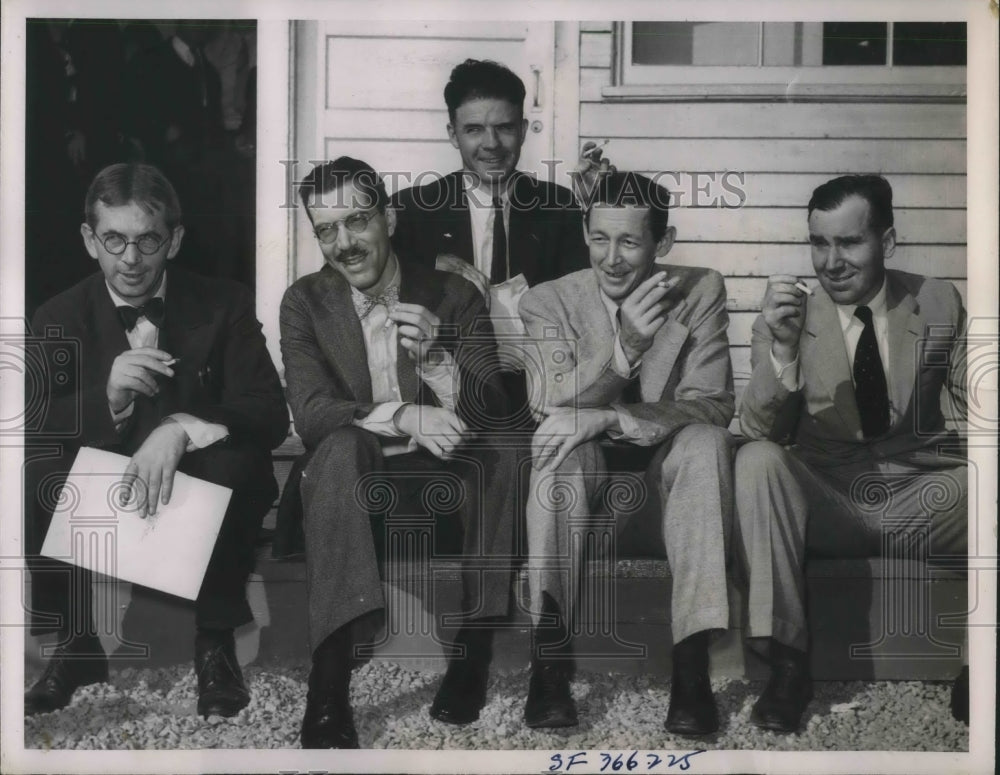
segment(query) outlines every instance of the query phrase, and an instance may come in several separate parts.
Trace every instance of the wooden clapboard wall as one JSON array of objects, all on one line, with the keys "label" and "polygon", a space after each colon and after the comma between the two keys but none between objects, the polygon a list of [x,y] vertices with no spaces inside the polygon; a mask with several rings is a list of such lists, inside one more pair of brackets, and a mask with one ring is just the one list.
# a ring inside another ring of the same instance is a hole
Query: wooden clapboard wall
[{"label": "wooden clapboard wall", "polygon": [[966,105],[957,104],[860,102],[844,103],[715,102],[626,102],[603,98],[602,88],[612,84],[613,38],[611,22],[580,24],[580,142],[610,140],[606,153],[619,168],[651,173],[669,171],[663,182],[674,193],[671,221],[678,231],[678,242],[669,256],[673,263],[714,267],[725,275],[731,316],[730,343],[738,396],[750,373],[750,330],[760,307],[767,276],[778,272],[812,276],[808,247],[805,206],[814,187],[839,173],[883,173],[892,184],[899,246],[888,266],[952,280],[965,298],[966,282]]}]

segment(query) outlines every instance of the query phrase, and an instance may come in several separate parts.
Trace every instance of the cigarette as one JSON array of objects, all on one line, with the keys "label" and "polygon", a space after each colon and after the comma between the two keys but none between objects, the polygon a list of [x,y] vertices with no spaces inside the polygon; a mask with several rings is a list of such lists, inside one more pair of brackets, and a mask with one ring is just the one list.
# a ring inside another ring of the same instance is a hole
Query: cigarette
[{"label": "cigarette", "polygon": [[164,365],[169,367],[173,366],[178,363],[179,363],[180,359],[179,357],[176,357],[164,362]]},{"label": "cigarette", "polygon": [[813,295],[813,290],[802,282],[795,282],[794,287],[800,290],[809,296]]},{"label": "cigarette", "polygon": [[585,158],[590,157],[609,143],[609,139],[605,139],[602,143],[599,144],[594,147],[589,149],[581,154]]},{"label": "cigarette", "polygon": [[667,284],[666,280],[662,280],[657,282],[657,287],[661,288],[665,288]]}]

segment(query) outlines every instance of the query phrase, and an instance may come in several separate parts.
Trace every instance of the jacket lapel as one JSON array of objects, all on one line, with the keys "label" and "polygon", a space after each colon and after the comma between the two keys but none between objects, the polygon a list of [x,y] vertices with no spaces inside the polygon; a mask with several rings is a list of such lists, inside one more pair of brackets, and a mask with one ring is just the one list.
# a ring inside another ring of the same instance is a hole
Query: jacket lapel
[{"label": "jacket lapel", "polygon": [[686,300],[682,300],[669,314],[665,323],[657,332],[650,348],[643,356],[640,374],[641,394],[644,402],[654,402],[660,399],[667,385],[677,358],[684,343],[688,336],[689,329],[678,321],[686,309]]},{"label": "jacket lapel", "polygon": [[[415,364],[410,358],[406,350],[401,345],[397,336],[396,366],[397,378],[401,400],[407,402],[414,402],[418,400],[420,382],[417,376]],[[420,274],[416,272],[407,272],[400,263],[400,302],[418,304],[432,310],[434,307],[426,297],[425,290],[420,282]]]},{"label": "jacket lapel", "polygon": [[540,236],[536,232],[537,219],[532,218],[539,193],[533,187],[533,180],[527,175],[515,173],[516,177],[511,189],[512,200],[519,205],[510,207],[508,242],[508,250],[510,258],[510,276],[515,277],[519,274],[524,274],[529,285],[533,285],[539,268],[538,256],[541,248]]},{"label": "jacket lapel", "polygon": [[891,273],[887,273],[887,326],[889,343],[891,392],[889,397],[896,400],[897,417],[904,416],[912,398],[916,369],[918,344],[923,333],[915,299],[896,283]]},{"label": "jacket lapel", "polygon": [[[471,264],[475,265],[475,256],[471,223],[467,196],[462,180],[461,171],[450,174],[445,180],[446,203],[437,212],[441,217],[432,220],[437,220],[439,253],[450,253],[464,259]],[[458,208],[452,205],[457,202]]]},{"label": "jacket lapel", "polygon": [[367,402],[372,400],[372,389],[363,332],[351,298],[349,284],[337,275],[335,270],[326,268],[331,273],[328,291],[323,299],[322,307],[318,314],[317,330],[323,332],[319,344],[328,354],[330,361],[338,371],[357,401]]},{"label": "jacket lapel", "polygon": [[816,375],[819,383],[829,402],[838,412],[850,436],[861,434],[861,422],[854,395],[852,374],[842,333],[841,323],[834,304],[827,294],[821,289],[817,289],[815,295],[807,301],[805,335],[801,338],[800,361],[800,372],[810,381],[810,375]]}]

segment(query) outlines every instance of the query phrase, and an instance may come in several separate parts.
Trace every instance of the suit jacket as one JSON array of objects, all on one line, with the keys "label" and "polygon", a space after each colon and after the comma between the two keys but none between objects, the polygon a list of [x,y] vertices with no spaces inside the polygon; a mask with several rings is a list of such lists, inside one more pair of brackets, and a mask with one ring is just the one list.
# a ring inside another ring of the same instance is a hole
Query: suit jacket
[{"label": "suit jacket", "polygon": [[529,389],[534,408],[542,411],[555,406],[590,408],[613,404],[636,423],[641,437],[634,442],[644,446],[661,443],[689,423],[706,423],[727,427],[734,413],[733,377],[728,348],[726,298],[723,276],[711,269],[656,264],[653,271],[663,270],[682,279],[674,292],[680,299],[654,338],[651,348],[643,355],[640,369],[641,403],[622,405],[618,402],[629,380],[619,375],[612,367],[614,335],[612,325],[600,296],[597,278],[591,268],[530,289],[521,300],[519,311],[529,336],[529,347],[537,348],[540,369],[528,369]]},{"label": "suit jacket", "polygon": [[752,438],[770,438],[784,444],[795,442],[802,457],[812,464],[822,467],[862,463],[881,458],[933,464],[936,444],[957,442],[957,437],[947,431],[941,398],[943,386],[950,392],[954,413],[963,420],[966,412],[965,353],[965,312],[959,294],[951,283],[888,269],[886,279],[888,326],[890,395],[898,399],[900,412],[893,412],[894,422],[883,438],[865,442],[852,383],[852,373],[835,304],[820,286],[806,301],[806,318],[799,344],[800,391],[789,392],[777,379],[769,356],[773,339],[761,316],[754,322],[752,339],[752,375],[742,399],[740,421],[743,432]]},{"label": "suit jacket", "polygon": [[[363,331],[352,301],[350,285],[336,269],[327,266],[298,280],[285,292],[280,311],[281,344],[288,395],[296,429],[307,449],[314,448],[330,432],[365,417],[375,408]],[[473,428],[489,427],[489,417],[505,417],[508,406],[497,376],[496,344],[482,297],[472,284],[453,273],[425,269],[418,265],[400,264],[400,302],[422,305],[437,315],[442,324],[439,342],[452,354],[460,371],[458,415]],[[397,350],[397,375],[402,401],[439,405],[433,391],[418,378],[415,366],[400,344]]]},{"label": "suit jacket", "polygon": [[120,432],[114,427],[106,395],[106,384],[115,357],[131,348],[100,271],[43,304],[33,318],[33,335],[46,338],[41,346],[45,361],[46,409],[41,429],[46,434],[72,446],[118,447],[127,451],[136,448],[165,415],[185,411],[203,420],[227,425],[233,442],[248,443],[272,450],[288,435],[288,412],[278,375],[268,353],[249,291],[235,282],[204,277],[173,267],[168,267],[164,326],[159,333],[159,348],[180,359],[174,367],[175,378],[160,380],[161,391],[155,399],[137,395],[134,412]]},{"label": "suit jacket", "polygon": [[[562,186],[537,180],[526,174],[518,173],[510,190],[510,210],[508,243],[511,277],[523,273],[529,286],[556,278],[589,266],[588,251],[583,239],[582,216],[571,191]],[[475,264],[472,230],[467,195],[462,182],[462,171],[457,171],[422,186],[409,188],[395,194],[391,203],[397,212],[397,223],[392,243],[403,263],[417,263],[432,269],[439,254],[452,254],[470,263]]]}]

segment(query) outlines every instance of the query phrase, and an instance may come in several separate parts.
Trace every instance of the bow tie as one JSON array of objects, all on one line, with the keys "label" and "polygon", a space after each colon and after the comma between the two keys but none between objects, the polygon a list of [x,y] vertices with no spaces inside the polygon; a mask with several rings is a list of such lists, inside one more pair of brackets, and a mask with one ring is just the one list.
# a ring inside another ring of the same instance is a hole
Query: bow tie
[{"label": "bow tie", "polygon": [[388,312],[394,309],[399,302],[399,290],[398,286],[393,286],[386,289],[380,294],[373,297],[357,291],[351,294],[359,319],[362,320],[371,312],[374,307],[380,304],[384,306]]},{"label": "bow tie", "polygon": [[137,307],[123,305],[116,308],[125,330],[129,332],[134,329],[139,318],[146,317],[156,328],[161,328],[164,320],[164,302],[162,297],[154,297],[144,305]]}]

